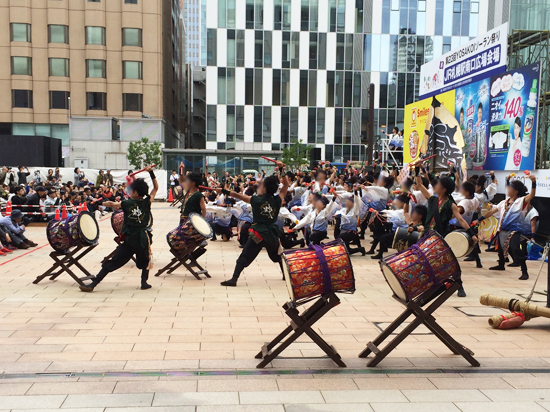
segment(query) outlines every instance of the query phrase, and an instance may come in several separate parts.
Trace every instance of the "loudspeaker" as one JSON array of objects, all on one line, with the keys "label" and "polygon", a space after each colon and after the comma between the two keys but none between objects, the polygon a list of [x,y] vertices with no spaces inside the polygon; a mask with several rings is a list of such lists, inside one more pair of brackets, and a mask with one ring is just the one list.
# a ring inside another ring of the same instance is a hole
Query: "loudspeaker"
[{"label": "loudspeaker", "polygon": [[317,167],[318,167],[318,162],[321,161],[321,148],[312,148],[310,151],[310,170],[312,170]]},{"label": "loudspeaker", "polygon": [[0,136],[0,146],[3,150],[0,150],[0,165],[12,166],[49,167],[57,167],[62,166],[62,155],[61,140],[54,138],[42,136],[20,136],[8,135],[6,136]]}]

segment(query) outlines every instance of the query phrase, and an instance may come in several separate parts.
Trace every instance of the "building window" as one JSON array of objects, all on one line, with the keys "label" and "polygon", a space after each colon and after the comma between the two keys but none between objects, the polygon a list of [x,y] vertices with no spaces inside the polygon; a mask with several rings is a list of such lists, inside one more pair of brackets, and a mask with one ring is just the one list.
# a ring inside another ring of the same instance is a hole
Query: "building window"
[{"label": "building window", "polygon": [[216,142],[217,120],[217,109],[216,105],[207,105],[207,130],[206,128],[207,135],[207,141],[211,141]]},{"label": "building window", "polygon": [[142,29],[136,28],[122,28],[122,46],[129,46],[142,47]]},{"label": "building window", "polygon": [[393,11],[397,11],[399,10],[399,6],[400,0],[391,0],[391,10]]},{"label": "building window", "polygon": [[421,12],[426,12],[426,0],[419,0],[418,3],[418,11]]},{"label": "building window", "polygon": [[123,61],[123,78],[126,79],[142,79],[142,62],[136,61]]},{"label": "building window", "polygon": [[254,29],[254,0],[246,0],[245,18],[246,22],[246,29]]},{"label": "building window", "polygon": [[33,108],[33,90],[12,90],[12,108]]},{"label": "building window", "polygon": [[106,78],[106,60],[86,60],[86,77],[95,78]]},{"label": "building window", "polygon": [[451,44],[449,43],[444,43],[443,46],[442,52],[443,54],[448,53],[451,49]]},{"label": "building window", "polygon": [[28,57],[11,57],[11,63],[12,75],[32,75],[32,58]]},{"label": "building window", "polygon": [[138,4],[138,0],[125,0],[125,4]]},{"label": "building window", "polygon": [[454,1],[453,6],[453,12],[456,13],[460,13],[461,11],[461,1]]},{"label": "building window", "polygon": [[479,2],[474,0],[471,4],[471,13],[478,14],[479,12]]},{"label": "building window", "polygon": [[69,107],[69,100],[68,100],[70,93],[65,91],[50,91],[50,109],[62,109],[67,110]]},{"label": "building window", "polygon": [[59,58],[49,58],[49,75],[54,76],[69,77],[69,59]]},{"label": "building window", "polygon": [[86,26],[86,45],[105,45],[105,28],[96,26]]},{"label": "building window", "polygon": [[106,93],[100,92],[87,92],[87,110],[101,110],[105,111],[106,109]]},{"label": "building window", "polygon": [[69,33],[68,26],[64,25],[48,25],[48,43],[54,43],[69,44]]},{"label": "building window", "polygon": [[133,111],[142,112],[143,110],[142,99],[143,95],[141,94],[125,93],[127,94],[123,94],[123,111]]},{"label": "building window", "polygon": [[95,2],[99,3],[102,1],[100,0],[88,0],[88,2]]},{"label": "building window", "polygon": [[31,25],[24,23],[11,23],[11,41],[26,42],[31,42]]}]

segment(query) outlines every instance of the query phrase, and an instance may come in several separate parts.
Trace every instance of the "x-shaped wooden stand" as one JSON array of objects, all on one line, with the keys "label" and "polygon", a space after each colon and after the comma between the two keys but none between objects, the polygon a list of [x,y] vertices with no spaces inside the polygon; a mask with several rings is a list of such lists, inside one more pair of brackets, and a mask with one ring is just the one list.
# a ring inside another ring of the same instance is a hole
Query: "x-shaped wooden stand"
[{"label": "x-shaped wooden stand", "polygon": [[[96,277],[89,273],[78,261],[99,245],[97,243],[90,246],[78,246],[69,252],[65,254],[53,251],[48,255],[55,261],[51,268],[36,278],[33,284],[37,284],[45,278],[49,276],[49,280],[54,280],[63,273],[66,273],[72,277],[79,285],[84,286],[84,281],[93,279]],[[79,278],[71,269],[74,264],[85,276]]]},{"label": "x-shaped wooden stand", "polygon": [[[434,291],[428,291],[415,300],[404,302],[394,296],[397,300],[405,306],[406,310],[396,319],[375,339],[367,344],[367,347],[359,355],[360,358],[365,358],[373,352],[375,356],[367,363],[367,367],[375,367],[390,353],[408,336],[419,326],[423,324],[449,348],[456,355],[460,354],[474,367],[480,366],[479,362],[472,356],[473,352],[453,339],[441,326],[437,324],[436,320],[432,314],[450,297],[459,289],[460,283],[453,280],[450,287],[442,293],[425,309],[422,308],[420,303],[425,297],[429,301],[429,295],[434,293]],[[392,333],[408,319],[412,315],[416,318],[381,349],[379,347]]]},{"label": "x-shaped wooden stand", "polygon": [[[206,248],[199,246],[189,253],[184,254],[180,254],[171,247],[170,251],[174,256],[166,266],[158,271],[155,275],[157,277],[164,273],[171,274],[181,266],[184,266],[196,279],[201,280],[200,275],[204,275],[207,278],[211,278],[207,270],[202,267],[196,260],[206,252]],[[199,270],[195,270],[196,267]]]},{"label": "x-shaped wooden stand", "polygon": [[305,333],[340,367],[346,367],[346,365],[341,359],[334,347],[330,345],[313,330],[312,326],[319,320],[329,311],[341,302],[334,292],[318,299],[312,306],[307,309],[300,315],[294,302],[287,302],[283,307],[287,315],[291,320],[291,324],[272,341],[263,345],[261,351],[256,355],[255,359],[263,359],[256,368],[263,368],[271,362],[282,352],[299,337]]}]

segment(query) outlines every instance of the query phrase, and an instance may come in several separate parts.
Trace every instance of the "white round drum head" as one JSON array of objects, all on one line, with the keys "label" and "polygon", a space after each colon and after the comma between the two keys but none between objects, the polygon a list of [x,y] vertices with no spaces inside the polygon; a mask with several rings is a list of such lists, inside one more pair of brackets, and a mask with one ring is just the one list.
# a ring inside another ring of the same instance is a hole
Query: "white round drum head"
[{"label": "white round drum head", "polygon": [[390,287],[396,296],[405,302],[407,300],[407,296],[402,286],[395,275],[388,266],[382,264],[382,272],[388,283]]},{"label": "white round drum head", "polygon": [[291,301],[295,301],[295,296],[292,285],[292,280],[290,275],[288,266],[288,262],[285,256],[283,254],[282,259],[283,274],[284,274],[287,287]]},{"label": "white round drum head", "polygon": [[99,229],[96,221],[91,214],[82,214],[80,217],[79,224],[80,230],[82,234],[87,240],[91,242],[96,240],[98,236]]},{"label": "white round drum head", "polygon": [[197,231],[206,237],[211,235],[211,228],[208,222],[201,216],[197,214],[194,214],[190,216],[190,218],[191,222]]},{"label": "white round drum head", "polygon": [[468,253],[469,247],[469,242],[467,236],[462,232],[456,231],[450,233],[445,237],[445,241],[449,246],[455,255],[456,258],[460,258],[464,256]]}]

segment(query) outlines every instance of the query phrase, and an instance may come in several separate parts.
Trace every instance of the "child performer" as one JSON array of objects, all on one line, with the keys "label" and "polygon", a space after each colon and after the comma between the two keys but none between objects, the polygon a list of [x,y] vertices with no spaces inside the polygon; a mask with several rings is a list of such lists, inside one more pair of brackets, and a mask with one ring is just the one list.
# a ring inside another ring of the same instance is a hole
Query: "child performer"
[{"label": "child performer", "polygon": [[[340,217],[339,233],[337,237],[343,240],[347,247],[349,254],[360,253],[364,256],[366,253],[364,247],[362,247],[360,239],[357,233],[357,220],[361,211],[361,198],[356,194],[353,196],[348,196],[345,200],[345,207],[338,211],[336,215]],[[354,244],[358,246],[357,248],[352,248],[350,244]],[[341,199],[342,195],[337,196]]]},{"label": "child performer", "polygon": [[334,211],[338,204],[333,200],[329,202],[327,198],[317,193],[314,198],[315,199],[313,204],[314,208],[303,218],[299,222],[293,229],[297,230],[307,226],[309,230],[305,232],[310,234],[306,239],[306,243],[310,242],[315,245],[319,245],[327,236],[328,221],[332,216]]},{"label": "child performer", "polygon": [[118,269],[124,265],[135,255],[136,266],[142,270],[141,279],[141,290],[152,288],[147,282],[151,265],[151,254],[150,245],[152,241],[151,232],[147,230],[151,217],[151,206],[159,187],[154,173],[150,165],[143,170],[149,172],[154,187],[148,197],[149,187],[143,179],[136,179],[129,185],[130,199],[119,202],[105,201],[103,205],[115,209],[121,208],[124,212],[124,220],[121,235],[123,241],[117,248],[113,257],[102,264],[102,268],[90,285],[80,286],[80,290],[84,292],[91,292],[109,273]]},{"label": "child performer", "polygon": [[204,199],[204,195],[200,192],[199,187],[201,183],[201,176],[197,173],[193,172],[185,176],[182,183],[183,188],[185,192],[184,198],[181,207],[180,223],[192,213],[196,213],[206,218],[206,204]]},{"label": "child performer", "polygon": [[[263,179],[258,188],[256,196],[249,196],[245,195],[225,189],[214,189],[219,193],[236,198],[250,204],[252,209],[253,217],[253,223],[249,233],[249,238],[244,246],[242,253],[237,260],[232,279],[220,283],[223,286],[235,287],[242,271],[251,264],[264,247],[272,261],[281,265],[281,258],[279,252],[279,238],[281,234],[279,228],[275,224],[277,220],[280,208],[287,193],[289,185],[288,177],[284,174],[283,181],[283,185],[278,195],[275,195],[279,189],[279,180],[277,176],[270,176]],[[281,175],[283,175],[284,166],[282,162],[278,161],[275,163]]]},{"label": "child performer", "polygon": [[[469,181],[464,181],[460,187],[460,197],[463,199],[458,202],[457,207],[464,220],[470,225],[475,214],[480,205],[478,200],[475,196],[475,184]],[[479,255],[481,252],[477,243],[473,251],[465,261],[476,261],[476,268],[483,268]],[[456,219],[452,219],[450,223],[455,229],[459,229]],[[475,229],[472,230],[476,233]]]},{"label": "child performer", "polygon": [[505,270],[505,257],[509,252],[515,263],[520,265],[522,274],[519,280],[525,280],[529,279],[526,263],[526,252],[522,245],[521,235],[524,221],[531,201],[535,196],[536,192],[536,179],[534,175],[529,176],[532,183],[531,192],[527,195],[527,190],[525,186],[521,181],[517,180],[510,182],[507,178],[507,191],[508,199],[502,201],[478,220],[478,222],[499,212],[500,216],[499,227],[497,232],[499,261],[497,266],[491,267],[490,270],[496,270],[501,271]]}]

